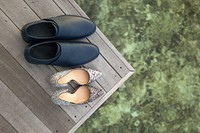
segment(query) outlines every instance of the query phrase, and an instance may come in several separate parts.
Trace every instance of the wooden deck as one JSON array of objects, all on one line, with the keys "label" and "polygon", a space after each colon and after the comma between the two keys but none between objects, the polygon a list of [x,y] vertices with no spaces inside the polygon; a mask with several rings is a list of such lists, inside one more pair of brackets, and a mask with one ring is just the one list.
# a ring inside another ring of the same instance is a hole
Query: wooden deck
[{"label": "wooden deck", "polygon": [[125,81],[133,74],[134,70],[98,28],[95,33],[86,39],[82,40],[96,44],[99,48],[101,53],[99,57],[93,61],[85,65],[103,72],[103,76],[96,81],[93,85],[104,90],[105,94],[94,102],[85,105],[65,106],[58,106],[52,103],[50,97],[51,93],[55,91],[58,88],[53,88],[48,81],[48,77],[58,71],[65,70],[67,69],[63,67],[42,65],[34,65],[26,62],[23,55],[24,49],[27,44],[21,38],[20,30],[24,24],[44,18],[67,14],[79,15],[82,16],[87,17],[85,13],[80,8],[73,0],[0,0],[0,132],[3,133],[43,133],[58,132],[60,133],[73,132],[101,106],[117,89]]}]

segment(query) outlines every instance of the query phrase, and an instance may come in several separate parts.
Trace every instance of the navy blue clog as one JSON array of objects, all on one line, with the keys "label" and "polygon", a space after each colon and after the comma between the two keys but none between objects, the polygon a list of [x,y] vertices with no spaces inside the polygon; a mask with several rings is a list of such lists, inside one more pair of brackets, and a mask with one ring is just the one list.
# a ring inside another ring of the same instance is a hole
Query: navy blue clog
[{"label": "navy blue clog", "polygon": [[87,63],[93,60],[98,57],[99,53],[99,50],[97,46],[93,44],[85,42],[79,42],[53,41],[46,41],[48,42],[43,42],[33,45],[28,45],[25,49],[24,54],[25,58],[29,63],[36,64],[56,65],[60,66],[73,67],[82,65]]},{"label": "navy blue clog", "polygon": [[96,28],[96,25],[90,20],[86,18],[78,16],[70,15],[61,15],[63,16],[51,17],[53,18],[44,19],[37,21],[29,23],[22,27],[21,34],[23,39],[27,42],[33,44],[33,43],[37,43],[45,41],[54,40],[67,40],[78,39],[86,37],[90,35],[95,32]]}]

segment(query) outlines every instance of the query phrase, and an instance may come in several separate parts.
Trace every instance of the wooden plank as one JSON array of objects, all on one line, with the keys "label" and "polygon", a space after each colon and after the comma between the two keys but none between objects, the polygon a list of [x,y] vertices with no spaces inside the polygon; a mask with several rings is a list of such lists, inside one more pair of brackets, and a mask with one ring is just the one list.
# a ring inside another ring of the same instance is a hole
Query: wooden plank
[{"label": "wooden plank", "polygon": [[[0,94],[0,114],[15,128],[18,132],[31,133],[39,133],[37,132],[51,133],[51,132],[36,116],[24,105],[6,85],[0,80],[0,87],[1,85]],[[8,126],[3,128],[6,129],[10,127]]]},{"label": "wooden plank", "polygon": [[0,77],[1,79],[7,86],[35,115],[53,132],[55,132],[55,130],[59,130],[59,132],[66,132],[75,124],[73,120],[58,106],[57,106],[51,102],[49,95],[42,89],[40,85],[35,82],[32,78],[14,59],[6,50],[1,44],[0,47],[0,58],[1,56],[0,65]]},{"label": "wooden plank", "polygon": [[57,14],[61,15],[63,14],[61,10],[58,9],[58,8],[53,1],[49,0],[24,0],[32,9],[38,16],[39,17],[41,18],[52,17],[59,15]]},{"label": "wooden plank", "polygon": [[9,124],[8,121],[5,120],[1,114],[0,116],[0,132],[3,133],[19,133],[16,131],[17,130],[13,128],[12,125]]},{"label": "wooden plank", "polygon": [[[49,95],[53,92],[57,90],[57,88],[52,87],[49,82],[48,78],[53,74],[57,72],[52,66],[42,65],[36,65],[28,63],[25,61],[23,53],[24,49],[27,44],[22,40],[20,32],[15,26],[16,24],[16,26],[21,29],[23,25],[21,25],[29,22],[29,20],[35,20],[39,19],[35,13],[29,8],[30,7],[23,2],[25,1],[19,0],[12,0],[8,1],[0,1],[0,7],[3,11],[7,13],[7,12],[10,14],[6,14],[13,20],[11,21],[15,24],[14,26],[13,23],[10,22],[9,18],[2,13],[1,12],[0,19],[0,23],[1,25],[0,30],[5,32],[2,34],[0,34],[0,38],[6,38],[0,40],[4,45],[4,46],[23,67],[44,89]],[[78,106],[62,106],[62,108],[68,115],[72,116],[73,120],[76,122],[80,120],[83,115],[88,112],[91,108],[89,105],[87,107],[80,105],[76,105]],[[30,14],[26,17],[22,17],[26,14],[23,8],[21,8],[26,6],[26,11]],[[9,7],[13,8],[12,12],[9,12]],[[22,18],[19,22],[17,18]],[[25,19],[23,18],[28,18],[27,17],[30,19]],[[15,11],[15,9],[19,9],[18,10]],[[22,6],[21,5],[23,6],[19,8],[18,7]]]},{"label": "wooden plank", "polygon": [[[30,8],[22,1],[18,1],[18,5],[15,4],[14,0],[1,0],[0,3],[0,9],[1,9],[5,12],[7,13],[5,14],[11,14],[8,16],[12,19],[13,18],[15,18],[14,22],[18,23],[19,28],[20,28],[28,22],[33,21],[34,21],[38,20],[37,16],[33,13],[32,12],[32,11],[27,9]],[[22,18],[25,21],[21,21]]]},{"label": "wooden plank", "polygon": [[[103,55],[101,54],[98,58],[91,62],[85,65],[87,66],[91,66],[93,68],[101,71],[105,73],[104,74],[100,79],[99,77],[98,81],[105,90],[108,91],[121,79],[119,75],[117,73],[113,68],[110,63],[108,63],[104,58],[106,57],[101,57],[105,55]],[[56,16],[65,14],[62,12],[61,14],[60,10],[61,11],[59,7],[52,1],[46,0],[42,0],[44,1],[40,3],[41,5],[43,4],[42,8],[38,6],[34,3],[32,3],[32,0],[25,0],[27,4],[31,7],[40,18],[47,18],[47,17],[55,15]],[[48,14],[42,11],[44,10],[48,10],[50,8],[55,10],[52,12],[48,12]],[[100,48],[100,52],[102,53],[102,51]],[[95,44],[99,46],[98,44],[94,43]],[[115,61],[115,58],[112,59]],[[109,54],[108,52],[108,56],[110,56]],[[68,8],[70,7],[65,7]],[[91,36],[93,36],[92,34]],[[46,4],[47,3],[49,4]],[[104,69],[105,68],[107,69]]]},{"label": "wooden plank", "polygon": [[127,75],[123,77],[120,81],[121,82],[119,82],[113,87],[111,91],[107,92],[106,95],[103,96],[100,101],[96,103],[92,109],[80,120],[82,121],[80,121],[73,127],[71,129],[68,133],[72,133],[74,132],[87,120],[96,110],[98,108],[114,93],[129,77],[133,74],[133,72],[129,72],[128,74],[127,72]]}]

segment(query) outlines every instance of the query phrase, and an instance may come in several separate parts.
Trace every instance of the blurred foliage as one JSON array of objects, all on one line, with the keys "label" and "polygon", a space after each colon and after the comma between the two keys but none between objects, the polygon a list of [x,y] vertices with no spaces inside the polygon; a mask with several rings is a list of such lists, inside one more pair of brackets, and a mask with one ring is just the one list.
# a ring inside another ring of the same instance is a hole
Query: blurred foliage
[{"label": "blurred foliage", "polygon": [[133,133],[200,133],[200,46],[200,0],[112,0],[97,0],[93,1],[89,0],[76,0],[76,1],[120,52],[136,70],[133,76],[110,97],[77,131],[77,133]]}]

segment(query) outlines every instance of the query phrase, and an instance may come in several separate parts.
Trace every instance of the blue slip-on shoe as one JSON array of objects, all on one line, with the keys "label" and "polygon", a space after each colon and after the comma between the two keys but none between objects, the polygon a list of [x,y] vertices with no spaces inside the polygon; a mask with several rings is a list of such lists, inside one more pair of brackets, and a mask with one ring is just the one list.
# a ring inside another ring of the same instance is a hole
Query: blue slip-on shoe
[{"label": "blue slip-on shoe", "polygon": [[95,32],[96,28],[96,25],[90,20],[86,18],[78,16],[70,15],[61,15],[63,16],[51,17],[53,18],[44,19],[37,21],[29,23],[22,27],[21,33],[22,37],[24,40],[25,41],[32,44],[41,42],[45,41],[54,40],[67,40],[78,39],[86,37],[90,35]]},{"label": "blue slip-on shoe", "polygon": [[85,42],[75,42],[57,41],[47,41],[49,42],[44,42],[33,45],[28,45],[25,49],[24,54],[25,58],[29,63],[36,64],[56,65],[61,66],[70,67],[74,67],[82,65],[87,63],[93,60],[98,57],[99,53],[99,50],[97,46],[93,44]]}]

